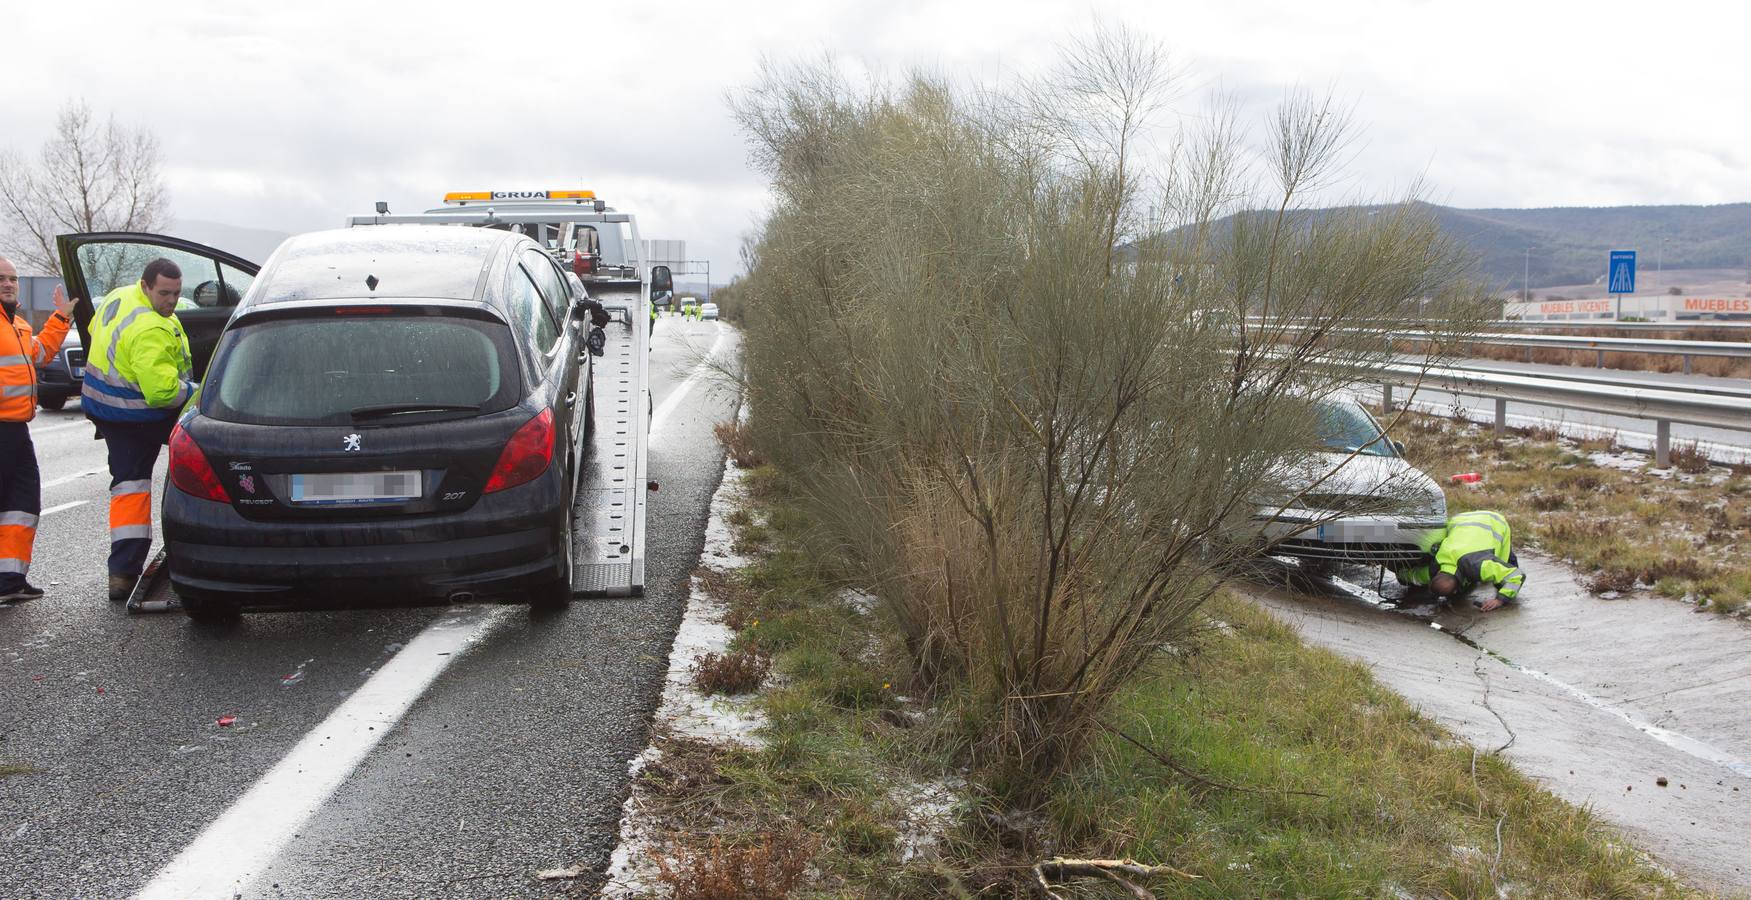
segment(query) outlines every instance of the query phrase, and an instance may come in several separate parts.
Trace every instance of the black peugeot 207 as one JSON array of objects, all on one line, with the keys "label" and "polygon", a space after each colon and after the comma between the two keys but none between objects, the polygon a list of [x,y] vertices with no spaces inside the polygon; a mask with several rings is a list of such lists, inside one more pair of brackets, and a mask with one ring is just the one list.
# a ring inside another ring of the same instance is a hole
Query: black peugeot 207
[{"label": "black peugeot 207", "polygon": [[592,413],[585,299],[534,241],[500,230],[437,226],[379,226],[300,235],[284,243],[262,269],[220,337],[203,384],[172,435],[162,518],[170,580],[191,616],[222,619],[244,609],[505,599],[555,606],[570,599],[574,484]]}]

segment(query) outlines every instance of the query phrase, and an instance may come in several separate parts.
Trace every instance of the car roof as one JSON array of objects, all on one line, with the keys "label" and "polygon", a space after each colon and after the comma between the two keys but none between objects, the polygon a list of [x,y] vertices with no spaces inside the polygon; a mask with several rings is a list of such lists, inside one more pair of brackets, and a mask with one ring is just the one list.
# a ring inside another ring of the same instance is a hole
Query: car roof
[{"label": "car roof", "polygon": [[498,230],[459,226],[379,225],[305,233],[288,239],[264,268],[246,303],[252,307],[309,301],[368,299],[428,299],[481,301],[491,264],[510,246],[529,241],[521,235]]}]

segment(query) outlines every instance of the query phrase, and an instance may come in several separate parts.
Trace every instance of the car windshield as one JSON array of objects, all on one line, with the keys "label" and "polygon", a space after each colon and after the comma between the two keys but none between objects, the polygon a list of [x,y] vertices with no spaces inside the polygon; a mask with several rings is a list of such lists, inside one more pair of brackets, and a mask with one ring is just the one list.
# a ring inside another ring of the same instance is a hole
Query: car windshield
[{"label": "car windshield", "polygon": [[508,326],[469,318],[423,315],[320,316],[252,323],[229,331],[220,345],[203,395],[202,412],[219,420],[268,425],[350,425],[367,417],[375,424],[418,422],[508,409],[518,401],[521,388]]},{"label": "car windshield", "polygon": [[1318,437],[1322,447],[1331,451],[1346,453],[1359,452],[1364,455],[1387,457],[1397,456],[1390,442],[1384,438],[1380,429],[1371,416],[1357,403],[1345,400],[1321,402],[1318,409]]}]

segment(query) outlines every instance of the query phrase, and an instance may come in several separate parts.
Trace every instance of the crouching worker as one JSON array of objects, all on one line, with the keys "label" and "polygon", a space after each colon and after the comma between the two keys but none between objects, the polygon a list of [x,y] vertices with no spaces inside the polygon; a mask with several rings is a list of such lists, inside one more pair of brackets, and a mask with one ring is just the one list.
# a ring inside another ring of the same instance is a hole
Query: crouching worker
[{"label": "crouching worker", "polygon": [[1400,584],[1425,588],[1443,601],[1449,601],[1485,583],[1495,586],[1494,594],[1486,599],[1472,601],[1482,611],[1492,611],[1517,598],[1524,582],[1524,574],[1519,568],[1512,548],[1510,527],[1505,517],[1494,511],[1473,511],[1449,518],[1444,538],[1433,550],[1431,561],[1396,571]]}]

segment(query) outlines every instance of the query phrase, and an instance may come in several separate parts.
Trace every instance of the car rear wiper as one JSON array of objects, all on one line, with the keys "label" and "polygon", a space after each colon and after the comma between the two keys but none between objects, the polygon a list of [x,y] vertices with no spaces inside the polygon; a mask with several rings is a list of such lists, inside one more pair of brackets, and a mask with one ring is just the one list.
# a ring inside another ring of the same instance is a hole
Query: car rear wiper
[{"label": "car rear wiper", "polygon": [[350,415],[356,420],[426,412],[477,411],[481,409],[481,405],[430,403],[405,403],[368,406],[352,409]]}]

